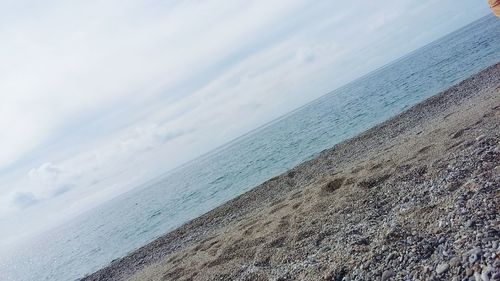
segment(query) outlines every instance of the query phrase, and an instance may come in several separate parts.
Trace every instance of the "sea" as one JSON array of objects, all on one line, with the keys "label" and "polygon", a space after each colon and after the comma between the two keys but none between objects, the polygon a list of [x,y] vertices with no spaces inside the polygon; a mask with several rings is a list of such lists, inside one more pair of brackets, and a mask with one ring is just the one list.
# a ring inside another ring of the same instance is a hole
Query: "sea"
[{"label": "sea", "polygon": [[492,16],[487,16],[332,92],[216,150],[132,190],[25,244],[13,254],[0,256],[0,280],[23,280],[32,281],[55,280],[76,280],[105,266],[115,259],[119,258],[190,220],[253,188],[257,185],[315,156],[320,152],[371,127],[384,121],[425,99],[500,61],[500,20]]}]

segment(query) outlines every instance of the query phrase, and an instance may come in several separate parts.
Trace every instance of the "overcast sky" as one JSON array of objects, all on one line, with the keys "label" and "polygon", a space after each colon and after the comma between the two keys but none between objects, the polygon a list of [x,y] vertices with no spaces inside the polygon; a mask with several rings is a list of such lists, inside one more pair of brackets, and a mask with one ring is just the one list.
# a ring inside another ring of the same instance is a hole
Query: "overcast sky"
[{"label": "overcast sky", "polygon": [[121,1],[46,1],[0,0],[0,225],[2,241],[50,226],[112,198],[155,176],[213,149],[318,97],[356,78],[489,13],[486,1],[468,0],[452,0],[308,1],[304,0],[242,1],[156,1],[151,0]]}]

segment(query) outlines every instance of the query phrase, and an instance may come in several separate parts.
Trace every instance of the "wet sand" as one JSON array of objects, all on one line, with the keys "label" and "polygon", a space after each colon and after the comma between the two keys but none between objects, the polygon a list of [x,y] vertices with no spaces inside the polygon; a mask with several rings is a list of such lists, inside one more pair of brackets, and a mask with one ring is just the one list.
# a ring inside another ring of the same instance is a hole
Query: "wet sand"
[{"label": "wet sand", "polygon": [[83,279],[85,280],[463,280],[467,277],[500,281],[500,81],[500,64],[496,64],[377,126],[322,153],[317,157],[265,183],[188,223]]}]

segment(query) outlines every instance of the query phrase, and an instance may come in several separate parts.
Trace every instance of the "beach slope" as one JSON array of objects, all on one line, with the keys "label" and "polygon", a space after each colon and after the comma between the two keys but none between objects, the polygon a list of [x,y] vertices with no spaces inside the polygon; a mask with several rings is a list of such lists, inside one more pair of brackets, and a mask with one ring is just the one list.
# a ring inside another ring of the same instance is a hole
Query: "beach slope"
[{"label": "beach slope", "polygon": [[463,280],[466,276],[487,277],[491,280],[500,280],[500,64],[496,64],[356,137],[345,141],[321,153],[316,157],[234,199],[173,231],[89,276],[83,280],[456,280]]}]

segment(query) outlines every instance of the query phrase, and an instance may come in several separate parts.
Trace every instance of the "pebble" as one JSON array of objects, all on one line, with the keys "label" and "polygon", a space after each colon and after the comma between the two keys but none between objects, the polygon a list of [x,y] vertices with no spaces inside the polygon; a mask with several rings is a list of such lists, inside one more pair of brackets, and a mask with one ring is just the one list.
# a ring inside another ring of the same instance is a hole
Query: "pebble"
[{"label": "pebble", "polygon": [[471,268],[467,268],[465,272],[467,276],[471,276],[475,273],[474,272]]},{"label": "pebble", "polygon": [[383,272],[381,279],[381,281],[385,281],[388,280],[395,275],[394,271],[392,270],[387,270]]},{"label": "pebble", "polygon": [[362,266],[362,267],[363,270],[367,270],[370,266],[371,262],[370,264],[370,261],[366,261]]},{"label": "pebble", "polygon": [[483,133],[482,135],[479,135],[478,138],[477,136],[475,140],[478,141],[480,141],[486,137]]},{"label": "pebble", "polygon": [[473,254],[469,256],[469,263],[471,263],[471,264],[476,262],[478,260],[478,256],[477,254]]},{"label": "pebble", "polygon": [[480,255],[482,251],[481,248],[477,247],[474,248],[467,253],[472,254]]},{"label": "pebble", "polygon": [[474,226],[474,221],[470,220],[468,220],[465,225],[467,228],[470,228]]},{"label": "pebble", "polygon": [[470,251],[469,250],[469,255],[470,254],[468,259],[471,264],[475,263],[479,259],[482,252],[480,248],[476,248]]},{"label": "pebble", "polygon": [[443,263],[439,265],[436,268],[436,273],[439,275],[445,272],[449,269],[449,264],[447,263]]},{"label": "pebble", "polygon": [[450,266],[455,267],[459,266],[461,262],[461,259],[458,257],[453,257],[450,261],[450,263],[449,261]]}]

